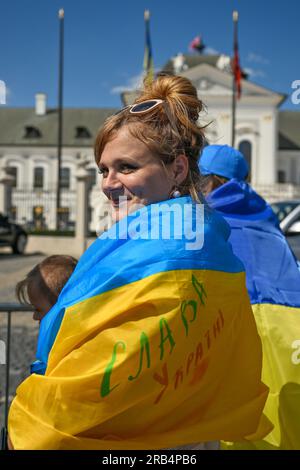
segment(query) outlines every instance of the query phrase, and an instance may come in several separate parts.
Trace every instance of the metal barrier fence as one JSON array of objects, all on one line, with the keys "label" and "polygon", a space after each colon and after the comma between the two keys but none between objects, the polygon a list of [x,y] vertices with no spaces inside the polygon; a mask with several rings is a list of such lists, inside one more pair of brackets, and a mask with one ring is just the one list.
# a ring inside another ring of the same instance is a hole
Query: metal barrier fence
[{"label": "metal barrier fence", "polygon": [[[0,303],[0,313],[6,313],[7,318],[7,322],[6,341],[4,341],[5,347],[5,351],[1,350],[4,357],[0,358],[1,359],[0,364],[5,365],[5,388],[4,413],[4,428],[7,429],[9,402],[10,378],[11,347],[12,323],[12,313],[25,312],[32,312],[32,309],[28,306],[21,305],[16,303]],[[2,434],[2,439],[4,439],[5,433]]]}]

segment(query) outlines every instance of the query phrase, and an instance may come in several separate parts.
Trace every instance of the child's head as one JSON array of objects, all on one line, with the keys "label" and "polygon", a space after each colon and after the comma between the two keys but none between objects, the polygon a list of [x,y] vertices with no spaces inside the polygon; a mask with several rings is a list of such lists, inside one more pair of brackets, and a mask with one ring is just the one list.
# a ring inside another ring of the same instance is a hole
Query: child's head
[{"label": "child's head", "polygon": [[32,269],[26,276],[24,280],[20,281],[16,286],[16,296],[20,303],[33,306],[35,310],[33,316],[33,320],[41,320],[56,302],[61,291],[71,275],[75,268],[77,263],[76,259],[70,256],[62,255],[54,255],[46,258]]}]

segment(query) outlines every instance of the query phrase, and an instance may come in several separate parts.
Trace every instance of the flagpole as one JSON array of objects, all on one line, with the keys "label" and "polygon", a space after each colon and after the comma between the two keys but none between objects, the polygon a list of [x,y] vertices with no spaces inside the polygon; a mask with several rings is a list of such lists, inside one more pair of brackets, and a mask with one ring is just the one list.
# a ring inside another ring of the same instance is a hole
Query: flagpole
[{"label": "flagpole", "polygon": [[[232,83],[232,139],[231,146],[234,147],[235,145],[236,122],[236,101],[237,89],[236,82],[235,69],[235,65],[234,66],[233,72]],[[234,32],[234,54],[236,54],[235,48],[237,47],[237,36],[238,30],[237,32],[238,24],[238,12],[234,10],[233,14]],[[235,57],[234,58],[234,64],[235,64]]]},{"label": "flagpole", "polygon": [[63,120],[63,76],[64,54],[64,10],[60,9],[58,14],[60,27],[59,28],[59,66],[58,89],[58,130],[57,153],[57,180],[56,203],[56,229],[59,230],[60,215],[61,201],[61,165],[62,155],[61,157],[62,149]]},{"label": "flagpole", "polygon": [[143,65],[145,77],[146,82],[150,83],[153,81],[154,77],[153,59],[152,54],[152,50],[150,32],[150,13],[149,9],[144,11],[145,33],[145,42],[144,61],[144,65]]}]

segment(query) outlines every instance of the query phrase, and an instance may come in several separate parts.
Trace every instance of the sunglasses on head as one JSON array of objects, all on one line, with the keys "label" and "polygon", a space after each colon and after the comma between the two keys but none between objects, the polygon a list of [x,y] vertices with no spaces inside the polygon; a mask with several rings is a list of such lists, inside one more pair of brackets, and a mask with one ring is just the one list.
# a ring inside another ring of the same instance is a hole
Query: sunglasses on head
[{"label": "sunglasses on head", "polygon": [[151,100],[142,101],[142,102],[127,106],[123,108],[116,113],[114,114],[118,114],[128,109],[131,114],[142,114],[152,110],[159,105],[164,102],[164,100],[158,99],[153,99]]}]

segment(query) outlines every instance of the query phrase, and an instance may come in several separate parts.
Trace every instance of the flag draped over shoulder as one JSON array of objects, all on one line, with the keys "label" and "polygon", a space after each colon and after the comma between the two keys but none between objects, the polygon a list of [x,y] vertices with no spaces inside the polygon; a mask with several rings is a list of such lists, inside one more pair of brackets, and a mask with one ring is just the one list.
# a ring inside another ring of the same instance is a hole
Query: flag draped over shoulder
[{"label": "flag draped over shoulder", "polygon": [[153,62],[152,49],[150,31],[150,13],[147,9],[144,14],[145,26],[145,41],[144,62],[144,69],[145,77],[147,82],[152,82],[154,78],[154,66]]},{"label": "flag draped over shoulder", "polygon": [[[263,436],[270,429],[259,425],[268,390],[261,382],[261,345],[246,290],[243,266],[233,254],[228,239],[230,230],[224,219],[206,207],[203,218],[199,211],[200,205],[193,203],[188,196],[160,203],[152,204],[123,219],[104,234],[85,252],[55,305],[42,321],[38,346],[38,360],[48,365],[44,375],[33,374],[19,386],[9,414],[9,433],[15,449],[157,449],[224,438],[228,440],[241,439],[259,429]],[[203,228],[204,241],[199,237]]]},{"label": "flag draped over shoulder", "polygon": [[273,431],[262,441],[254,441],[248,445],[244,444],[231,446],[231,448],[300,449],[300,274],[297,264],[284,236],[279,229],[277,218],[268,204],[252,190],[247,183],[231,180],[210,194],[207,199],[208,203],[223,215],[231,227],[230,241],[234,252],[243,262],[246,270],[247,286],[258,329],[263,343],[263,381],[269,386],[270,391],[264,412],[274,426]]}]

